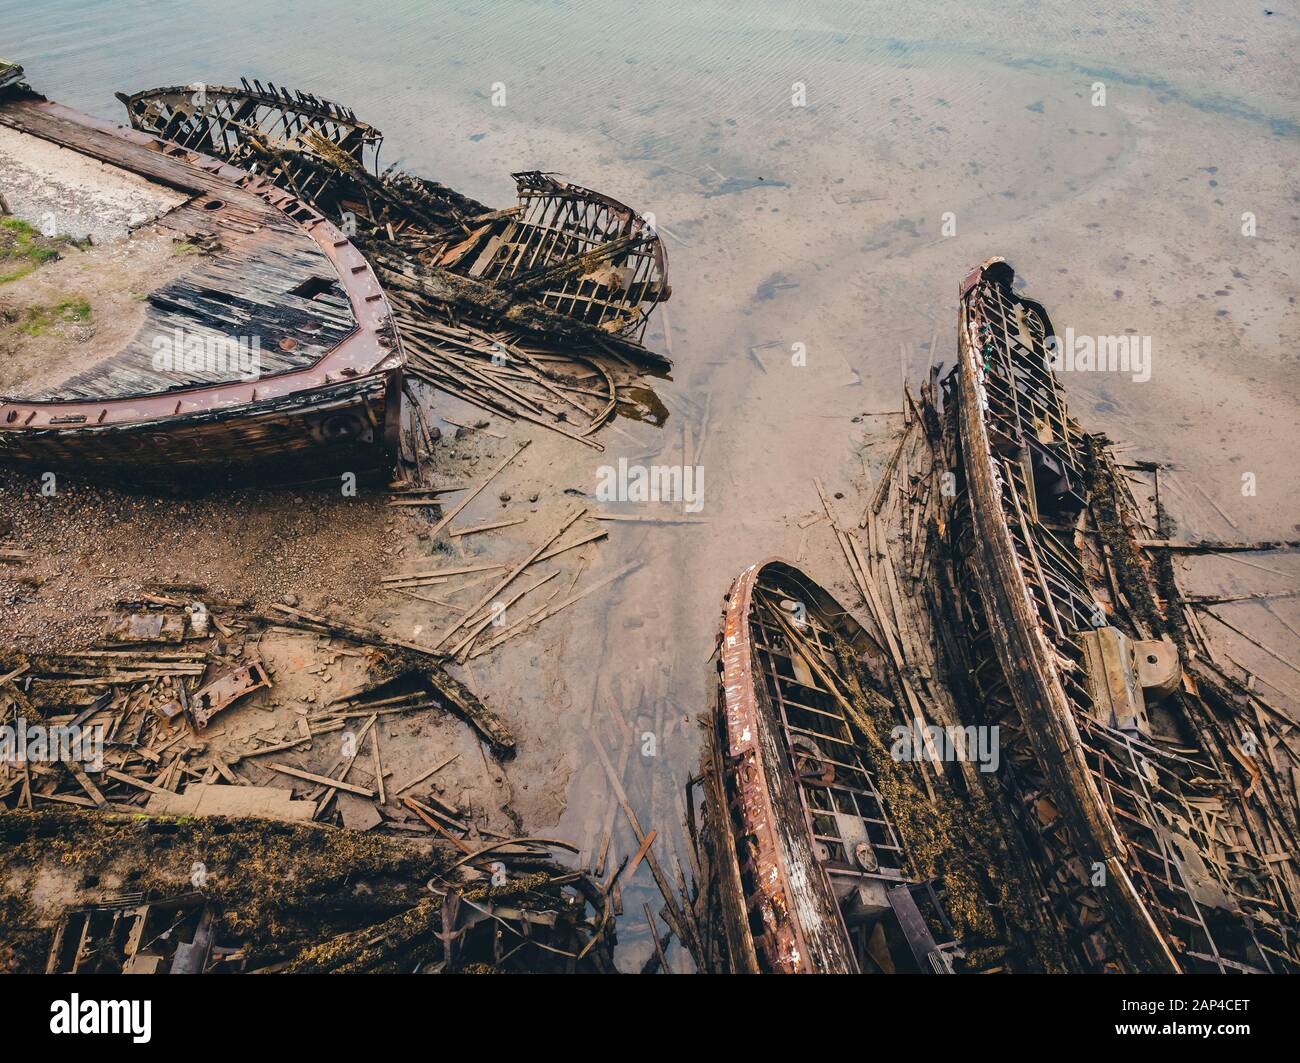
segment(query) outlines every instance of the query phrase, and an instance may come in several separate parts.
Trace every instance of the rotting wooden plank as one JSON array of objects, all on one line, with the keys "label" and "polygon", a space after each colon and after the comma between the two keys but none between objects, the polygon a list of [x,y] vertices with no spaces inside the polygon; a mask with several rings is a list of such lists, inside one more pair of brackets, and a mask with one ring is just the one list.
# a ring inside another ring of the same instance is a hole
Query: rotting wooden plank
[{"label": "rotting wooden plank", "polygon": [[461,537],[518,525],[525,523],[527,518],[518,517],[457,529],[450,529],[448,533],[450,537]]},{"label": "rotting wooden plank", "polygon": [[96,806],[103,807],[108,803],[106,798],[78,763],[69,759],[62,762]]},{"label": "rotting wooden plank", "polygon": [[626,877],[630,879],[641,862],[647,855],[658,833],[657,829],[652,828],[645,836],[627,867]]},{"label": "rotting wooden plank", "polygon": [[319,634],[332,635],[363,644],[398,648],[438,658],[445,657],[436,648],[393,638],[350,624],[315,615],[297,608],[278,603],[271,605],[272,609],[302,621],[312,630]]},{"label": "rotting wooden plank", "polygon": [[475,651],[471,656],[477,656],[490,650],[529,629],[581,600],[602,587],[639,569],[641,562],[634,562],[624,568],[588,585],[580,591],[570,596],[556,605],[542,608],[527,617],[485,646]]},{"label": "rotting wooden plank", "polygon": [[444,528],[475,498],[521,453],[529,446],[530,440],[525,439],[510,455],[500,461],[480,483],[466,493],[465,497],[444,515],[430,532],[430,539],[436,539],[440,531]]},{"label": "rotting wooden plank", "polygon": [[371,733],[371,750],[373,769],[379,805],[384,805],[387,801],[379,740],[380,728],[374,727]]},{"label": "rotting wooden plank", "polygon": [[144,780],[116,770],[106,768],[104,774],[108,777],[133,787],[149,792],[167,795],[171,796],[171,792]]},{"label": "rotting wooden plank", "polygon": [[581,507],[562,521],[559,528],[527,557],[513,568],[469,609],[440,634],[433,644],[435,648],[440,647],[458,630],[482,609],[497,594],[507,586],[527,567],[539,558],[541,554],[554,544],[567,529],[587,512],[586,507]]},{"label": "rotting wooden plank", "polygon": [[412,788],[452,763],[460,757],[460,753],[455,753],[435,765],[393,791],[394,796]]},{"label": "rotting wooden plank", "polygon": [[377,795],[374,791],[360,786],[310,772],[287,765],[275,763],[270,763],[265,765],[269,769],[307,781],[315,783],[327,789],[334,790],[342,790],[362,797],[373,798]]},{"label": "rotting wooden plank", "polygon": [[456,657],[463,663],[465,656],[476,638],[487,626],[496,622],[518,601],[532,591],[542,586],[559,575],[558,570],[517,592],[504,602],[494,603],[492,609],[476,624],[472,627],[464,638],[449,651],[451,656]]},{"label": "rotting wooden plank", "polygon": [[381,583],[388,584],[400,583],[405,584],[411,581],[429,579],[440,579],[457,575],[469,574],[506,568],[506,563],[485,563],[478,564],[392,575],[381,578]]}]

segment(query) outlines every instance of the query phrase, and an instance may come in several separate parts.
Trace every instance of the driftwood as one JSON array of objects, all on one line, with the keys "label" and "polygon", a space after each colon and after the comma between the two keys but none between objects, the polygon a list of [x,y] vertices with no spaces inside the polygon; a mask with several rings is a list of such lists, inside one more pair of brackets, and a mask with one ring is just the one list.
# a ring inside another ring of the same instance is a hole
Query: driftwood
[{"label": "driftwood", "polygon": [[1286,551],[1300,549],[1300,540],[1288,540],[1245,542],[1236,542],[1209,540],[1196,540],[1184,541],[1169,539],[1144,538],[1136,540],[1135,545],[1142,548],[1184,553],[1264,552],[1273,551]]},{"label": "driftwood", "polygon": [[508,725],[463,684],[450,675],[441,667],[408,655],[392,654],[376,666],[381,673],[387,673],[390,679],[397,679],[406,674],[413,674],[443,700],[444,707],[467,722],[488,744],[495,757],[505,760],[513,756],[516,748],[516,741]]},{"label": "driftwood", "polygon": [[434,648],[392,638],[361,626],[319,616],[282,604],[277,604],[270,607],[282,616],[274,616],[253,612],[249,614],[268,623],[288,626],[341,638],[358,644],[422,654],[435,659],[444,659],[445,655],[440,653]]}]

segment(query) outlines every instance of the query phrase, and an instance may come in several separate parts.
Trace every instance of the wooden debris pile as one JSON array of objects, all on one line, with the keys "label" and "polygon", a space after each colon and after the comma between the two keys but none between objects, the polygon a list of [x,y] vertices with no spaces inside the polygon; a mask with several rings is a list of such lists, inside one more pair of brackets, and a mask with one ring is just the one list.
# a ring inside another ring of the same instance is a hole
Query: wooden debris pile
[{"label": "wooden debris pile", "polygon": [[[0,666],[4,719],[97,728],[104,738],[99,763],[18,758],[0,765],[0,959],[17,970],[120,972],[611,970],[614,927],[600,883],[570,864],[574,848],[557,839],[517,838],[493,832],[444,793],[437,776],[458,754],[395,778],[381,739],[380,719],[435,710],[459,715],[497,758],[512,756],[516,742],[507,724],[442,668],[445,655],[353,622],[337,620],[282,603],[264,608],[213,598],[198,587],[160,584],[146,598],[119,603],[101,645],[78,654],[32,656],[6,653]],[[270,634],[314,638],[365,664],[365,682],[293,715],[286,724],[232,740],[197,714],[204,691],[258,663],[258,645]],[[31,885],[52,871],[72,877],[54,904],[33,894]],[[294,762],[328,737],[338,756],[315,771]]]},{"label": "wooden debris pile", "polygon": [[[448,613],[450,621],[425,645],[428,651],[462,662],[482,656],[639,568],[637,562],[577,587],[591,560],[586,547],[607,537],[606,528],[585,522],[603,517],[576,506],[540,536],[530,553],[517,560],[489,561],[474,553],[462,558],[444,554],[450,564],[384,576],[380,588],[437,606]],[[483,493],[530,444],[525,440],[471,487],[436,487],[408,486],[395,489],[389,505],[404,507],[441,507],[442,514],[423,536],[436,549],[444,536],[453,540],[532,523],[523,516],[459,527],[453,523],[470,504]],[[543,575],[546,563],[577,550],[582,551],[570,575],[556,565]],[[451,599],[472,592],[477,596],[457,602]],[[454,505],[444,495],[460,495]]]},{"label": "wooden debris pile", "polygon": [[[426,830],[400,805],[388,810],[379,734],[372,728],[379,715],[433,711],[448,711],[466,721],[499,759],[513,756],[516,741],[507,723],[441,667],[445,655],[355,624],[329,619],[280,603],[262,611],[243,603],[149,594],[146,600],[122,602],[99,645],[83,652],[29,656],[10,651],[0,655],[0,720],[13,731],[20,719],[49,728],[70,728],[100,738],[102,753],[92,768],[77,759],[13,756],[0,763],[0,807],[36,810],[55,804],[128,812],[143,809],[174,814],[260,815],[285,819],[326,821],[334,818],[339,795],[377,801],[377,807],[355,817],[373,827],[388,821],[398,829]],[[364,659],[372,679],[366,684],[300,716],[284,734],[257,733],[252,743],[215,742],[208,729],[213,717],[244,697],[273,686],[273,678],[258,656],[257,641],[268,630],[304,632],[353,648],[345,652]],[[267,756],[307,751],[319,738],[348,731],[353,748],[322,775]],[[366,774],[369,786],[348,779],[363,754],[357,772]],[[306,800],[295,800],[285,787],[307,788]],[[339,814],[348,826],[355,811],[350,805]],[[257,785],[247,777],[250,770],[270,785]],[[202,588],[183,587],[179,591],[196,595]]]}]

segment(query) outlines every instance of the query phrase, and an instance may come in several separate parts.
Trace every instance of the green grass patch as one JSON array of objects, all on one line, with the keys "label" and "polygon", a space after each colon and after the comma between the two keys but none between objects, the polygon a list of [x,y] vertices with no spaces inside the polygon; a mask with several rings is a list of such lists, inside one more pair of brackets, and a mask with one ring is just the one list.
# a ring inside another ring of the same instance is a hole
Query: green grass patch
[{"label": "green grass patch", "polygon": [[91,318],[91,308],[89,302],[83,298],[72,298],[47,307],[37,306],[28,308],[21,318],[20,329],[26,335],[35,337],[40,336],[56,325],[68,323],[88,322]]},{"label": "green grass patch", "polygon": [[59,258],[65,247],[82,245],[59,238],[46,237],[28,223],[18,218],[4,217],[0,219],[0,284],[12,282],[29,274],[42,265]]}]

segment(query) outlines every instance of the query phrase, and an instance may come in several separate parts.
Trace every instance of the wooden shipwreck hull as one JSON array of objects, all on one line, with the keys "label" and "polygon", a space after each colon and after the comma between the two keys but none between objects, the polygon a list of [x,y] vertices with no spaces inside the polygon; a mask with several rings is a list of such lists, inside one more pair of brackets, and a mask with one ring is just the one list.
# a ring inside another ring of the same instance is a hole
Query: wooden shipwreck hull
[{"label": "wooden shipwreck hull", "polygon": [[1124,477],[1099,437],[1086,436],[1069,414],[1049,357],[1053,327],[1043,307],[1012,292],[1012,268],[994,258],[969,275],[961,286],[958,365],[948,380],[943,414],[927,403],[921,417],[936,457],[930,476],[955,481],[955,490],[934,490],[958,584],[948,622],[979,695],[979,721],[1002,729],[1002,785],[1009,793],[1055,919],[1071,942],[1081,969],[1194,972],[1292,971],[1299,966],[1296,881],[1288,862],[1296,847],[1295,797],[1254,766],[1241,747],[1246,705],[1190,644],[1171,577],[1159,583],[1156,559],[1140,542],[1146,531]]},{"label": "wooden shipwreck hull", "polygon": [[[611,197],[534,170],[515,173],[519,201],[511,208],[493,209],[432,180],[392,169],[377,171],[382,135],[346,108],[305,93],[245,80],[237,87],[207,86],[163,87],[120,96],[134,127],[233,163],[302,198],[356,239],[388,291],[408,355],[409,374],[503,417],[537,423],[601,450],[590,437],[617,409],[619,384],[634,384],[640,372],[665,373],[670,363],[641,344],[653,308],[670,297],[666,248],[646,217]],[[595,375],[607,401],[590,409],[574,397],[595,394],[583,380]]]},{"label": "wooden shipwreck hull", "polygon": [[941,886],[909,874],[905,839],[862,746],[861,702],[868,661],[882,657],[876,641],[833,598],[787,561],[771,559],[749,567],[737,578],[728,597],[721,640],[717,713],[711,765],[705,773],[711,790],[706,822],[731,970],[757,973],[840,973],[905,970],[949,972],[964,954],[945,915]]},{"label": "wooden shipwreck hull", "polygon": [[653,305],[668,298],[666,253],[658,236],[638,212],[610,197],[533,170],[516,173],[518,206],[495,211],[436,182],[398,171],[375,172],[383,135],[345,107],[303,92],[244,80],[239,87],[197,85],[156,88],[120,96],[133,126],[194,150],[226,159],[306,198],[329,217],[347,221],[359,236],[418,244],[423,262],[515,293],[533,295],[542,305],[614,334],[641,336]]},{"label": "wooden shipwreck hull", "polygon": [[[369,263],[341,230],[312,207],[267,180],[195,150],[93,118],[39,97],[16,80],[0,94],[0,124],[182,195],[185,201],[158,219],[156,229],[199,251],[181,275],[149,293],[142,327],[117,350],[52,385],[24,394],[0,397],[0,460],[46,469],[73,467],[105,478],[136,483],[198,486],[222,481],[315,480],[350,472],[361,478],[388,473],[396,449],[403,354],[388,301]],[[257,339],[260,372],[234,373],[229,364],[178,359],[159,368],[157,339],[170,335],[203,342]]]},{"label": "wooden shipwreck hull", "polygon": [[395,375],[367,375],[351,381],[289,393],[281,397],[222,409],[198,408],[149,421],[30,429],[11,438],[0,433],[0,456],[41,469],[75,468],[87,476],[151,486],[199,486],[215,477],[222,482],[305,483],[354,472],[362,479],[386,474],[393,441],[384,435],[392,430],[391,414],[400,404],[399,377]]},{"label": "wooden shipwreck hull", "polygon": [[334,221],[348,225],[354,235],[427,235],[455,227],[461,219],[487,212],[483,205],[435,182],[391,170],[381,176],[376,170],[384,135],[343,106],[308,93],[245,79],[236,87],[199,84],[153,88],[116,96],[125,105],[132,127],[198,152],[216,157],[261,176],[312,204]]}]

